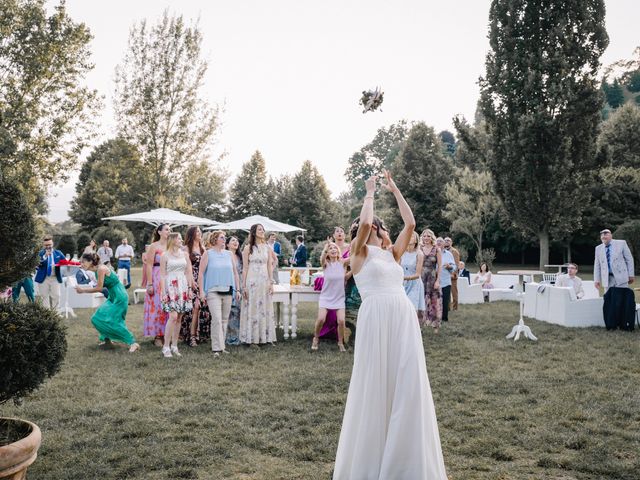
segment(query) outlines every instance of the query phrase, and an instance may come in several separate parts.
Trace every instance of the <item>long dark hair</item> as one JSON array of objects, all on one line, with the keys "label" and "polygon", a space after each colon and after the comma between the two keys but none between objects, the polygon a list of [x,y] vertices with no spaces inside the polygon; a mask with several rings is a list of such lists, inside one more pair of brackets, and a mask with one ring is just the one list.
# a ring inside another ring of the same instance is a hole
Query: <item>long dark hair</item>
[{"label": "long dark hair", "polygon": [[[382,240],[383,238],[380,232],[381,229],[387,230],[380,218],[376,216],[373,217],[372,226],[376,226],[376,236]],[[359,228],[360,224],[360,217],[356,217],[352,222],[352,226],[350,232],[351,242],[356,238]]]},{"label": "long dark hair", "polygon": [[230,251],[229,249],[229,245],[230,241],[234,239],[237,240],[239,245],[234,254],[241,263],[242,261],[242,255],[240,251],[240,243],[238,238],[234,236],[231,236],[226,239],[225,248]]},{"label": "long dark hair", "polygon": [[[187,248],[188,253],[192,262],[196,259],[193,253],[194,246],[196,242],[196,234],[200,227],[194,226],[188,227],[185,237],[185,244]],[[198,243],[201,252],[204,252],[206,250],[201,239]]]},{"label": "long dark hair", "polygon": [[248,242],[249,248],[249,254],[252,254],[255,246],[256,246],[256,234],[258,226],[262,226],[264,231],[264,227],[260,224],[258,223],[253,225],[252,225],[250,229]]},{"label": "long dark hair", "polygon": [[160,231],[168,224],[162,223],[158,225],[154,230],[152,238],[152,242],[156,242],[160,240]]}]

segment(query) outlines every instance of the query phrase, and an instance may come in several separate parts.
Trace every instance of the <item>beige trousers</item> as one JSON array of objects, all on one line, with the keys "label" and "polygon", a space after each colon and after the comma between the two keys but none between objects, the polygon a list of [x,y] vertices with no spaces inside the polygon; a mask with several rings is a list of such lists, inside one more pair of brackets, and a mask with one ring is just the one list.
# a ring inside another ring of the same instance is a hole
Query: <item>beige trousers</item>
[{"label": "beige trousers", "polygon": [[228,294],[224,295],[210,290],[207,294],[207,302],[211,317],[211,339],[212,351],[217,352],[225,350],[225,340],[228,321],[232,304],[233,296]]},{"label": "beige trousers", "polygon": [[45,278],[44,282],[38,285],[38,293],[42,300],[43,306],[50,308],[54,310],[57,310],[59,306],[60,294],[60,286],[55,275],[53,275]]}]

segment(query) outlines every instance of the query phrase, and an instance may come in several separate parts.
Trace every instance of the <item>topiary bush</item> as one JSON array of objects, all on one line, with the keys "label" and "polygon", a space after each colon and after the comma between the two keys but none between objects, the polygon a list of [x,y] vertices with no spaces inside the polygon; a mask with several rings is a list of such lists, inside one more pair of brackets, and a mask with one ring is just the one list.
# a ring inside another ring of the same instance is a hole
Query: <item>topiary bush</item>
[{"label": "topiary bush", "polygon": [[2,206],[0,210],[0,266],[0,290],[25,277],[31,275],[38,263],[37,253],[39,248],[39,242],[36,236],[36,226],[34,218],[28,204],[19,188],[0,177],[0,198],[2,198]]},{"label": "topiary bush", "polygon": [[50,378],[59,371],[67,349],[66,330],[61,317],[53,310],[43,307],[39,303],[17,304],[8,302],[0,304],[0,404],[12,399],[16,402],[21,398],[36,390],[46,378]]},{"label": "topiary bush", "polygon": [[78,234],[77,239],[77,247],[76,251],[79,257],[83,254],[84,250],[90,243],[92,238],[89,233],[85,232],[82,232]]},{"label": "topiary bush", "polygon": [[130,245],[135,249],[135,239],[131,231],[127,228],[118,224],[113,225],[98,227],[91,232],[91,237],[95,240],[97,245],[96,248],[100,248],[104,240],[109,240],[111,249],[113,249],[114,253],[118,245],[120,245],[122,238],[127,238]]},{"label": "topiary bush", "polygon": [[626,241],[633,256],[635,273],[640,273],[640,220],[631,220],[620,225],[613,235],[614,238]]},{"label": "topiary bush", "polygon": [[57,243],[56,248],[60,250],[64,255],[68,254],[72,256],[76,253],[77,249],[77,244],[76,239],[74,235],[65,234],[60,237]]}]

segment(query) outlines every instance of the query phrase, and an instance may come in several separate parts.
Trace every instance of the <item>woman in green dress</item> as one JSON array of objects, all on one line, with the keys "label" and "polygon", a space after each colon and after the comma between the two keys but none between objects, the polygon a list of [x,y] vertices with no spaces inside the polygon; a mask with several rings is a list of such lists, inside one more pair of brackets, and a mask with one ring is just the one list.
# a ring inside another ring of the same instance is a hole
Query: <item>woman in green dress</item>
[{"label": "woman in green dress", "polygon": [[90,320],[99,333],[100,341],[107,343],[116,342],[121,342],[129,345],[129,352],[133,353],[140,348],[133,335],[126,326],[125,319],[128,308],[128,294],[115,272],[105,265],[100,265],[98,254],[92,253],[82,254],[81,260],[82,268],[94,272],[97,278],[97,285],[93,287],[76,286],[77,293],[90,293],[101,292],[104,287],[110,292],[107,301],[98,308]]}]

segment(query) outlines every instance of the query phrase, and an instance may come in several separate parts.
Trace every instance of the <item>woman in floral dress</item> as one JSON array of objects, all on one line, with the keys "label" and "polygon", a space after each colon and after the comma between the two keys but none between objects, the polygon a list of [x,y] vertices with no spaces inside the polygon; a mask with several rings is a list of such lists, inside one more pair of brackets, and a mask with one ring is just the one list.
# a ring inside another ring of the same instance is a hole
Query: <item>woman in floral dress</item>
[{"label": "woman in floral dress", "polygon": [[[240,324],[241,302],[234,297],[233,300],[227,327],[226,342],[227,345],[239,345],[240,343],[239,333],[240,329]],[[243,266],[243,259],[239,249],[240,245],[237,237],[232,236],[227,239],[226,248],[232,253],[236,264],[236,267],[239,277],[242,278]]]},{"label": "woman in floral dress", "polygon": [[206,250],[202,240],[202,232],[198,226],[193,226],[187,229],[185,243],[187,252],[191,262],[194,281],[194,289],[192,293],[193,310],[183,314],[180,335],[184,342],[193,347],[197,346],[199,342],[210,339],[210,326],[211,322],[210,313],[205,299],[200,299],[197,281],[202,256]]},{"label": "woman in floral dress", "polygon": [[441,253],[438,249],[435,243],[436,238],[434,232],[429,229],[425,229],[421,235],[421,246],[424,259],[422,273],[422,281],[424,286],[425,296],[425,312],[423,316],[423,323],[434,328],[435,333],[437,334],[441,325],[442,313],[442,291],[440,287],[439,277],[442,264]]},{"label": "woman in floral dress", "polygon": [[144,306],[144,319],[143,336],[155,336],[154,345],[161,347],[164,343],[163,338],[168,315],[162,308],[161,297],[160,270],[160,262],[162,255],[166,250],[168,237],[171,231],[169,225],[165,224],[161,224],[156,227],[153,236],[152,242],[146,254],[145,265],[146,275],[142,284],[146,288],[146,292]]},{"label": "woman in floral dress", "polygon": [[247,246],[243,249],[242,301],[240,327],[240,341],[245,344],[254,345],[269,343],[273,345],[276,340],[275,320],[272,301],[273,285],[270,273],[272,269],[272,255],[270,255],[270,247],[266,244],[265,231],[261,224],[255,224],[251,227]]},{"label": "woman in floral dress", "polygon": [[181,356],[177,346],[178,342],[182,315],[193,309],[192,294],[194,283],[192,270],[189,255],[181,250],[182,238],[179,233],[171,233],[168,237],[166,252],[162,255],[161,262],[162,309],[169,314],[165,330],[164,346],[162,350],[164,357]]}]

